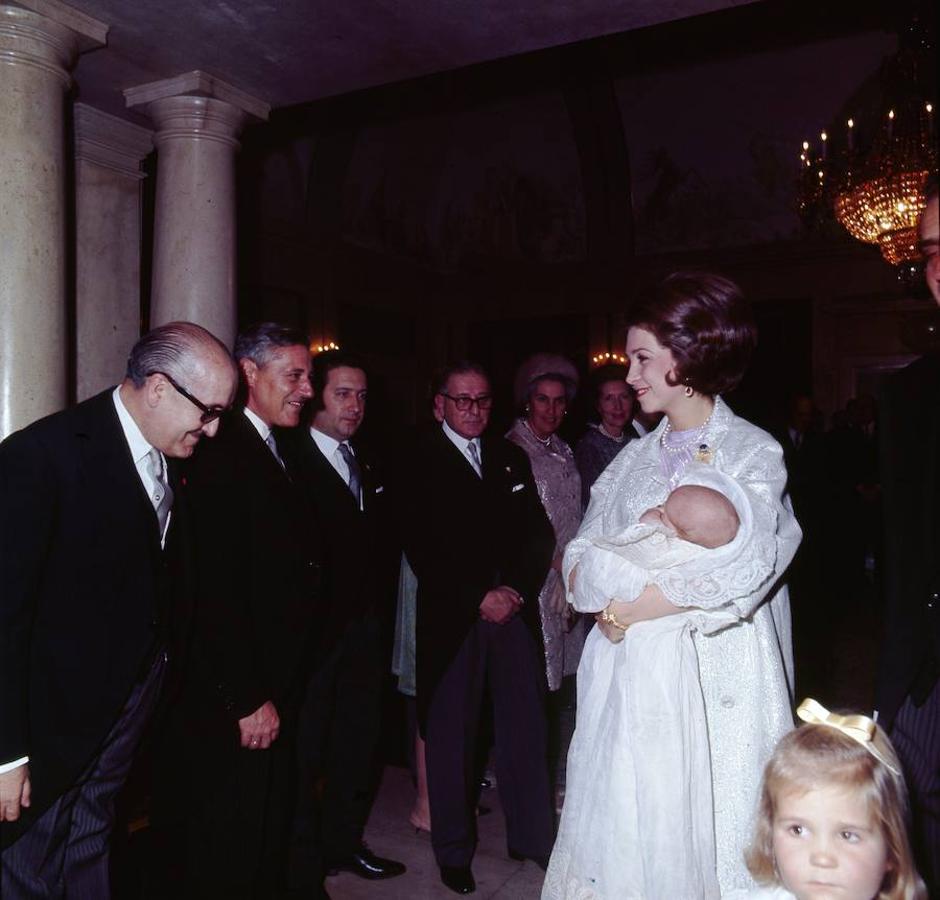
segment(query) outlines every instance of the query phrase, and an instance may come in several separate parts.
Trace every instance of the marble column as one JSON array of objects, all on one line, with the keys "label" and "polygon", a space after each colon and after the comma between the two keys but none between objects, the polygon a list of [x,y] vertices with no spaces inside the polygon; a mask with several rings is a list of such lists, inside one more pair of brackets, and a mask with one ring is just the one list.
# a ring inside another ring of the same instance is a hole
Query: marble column
[{"label": "marble column", "polygon": [[76,395],[80,401],[117,382],[123,377],[128,350],[139,337],[141,328],[140,297],[141,203],[140,181],[145,177],[139,165],[153,149],[152,132],[79,102],[74,108],[76,174]]},{"label": "marble column", "polygon": [[150,326],[180,319],[198,322],[231,347],[236,333],[236,213],[235,157],[240,131],[249,120],[267,120],[270,106],[219,80],[198,71],[124,91],[128,107],[145,109],[156,126],[157,174]]},{"label": "marble column", "polygon": [[79,53],[105,44],[108,26],[55,0],[20,0],[17,6],[0,4],[0,276],[0,438],[67,404],[68,360],[66,304],[65,169],[64,113],[66,92],[72,82],[69,73]]}]

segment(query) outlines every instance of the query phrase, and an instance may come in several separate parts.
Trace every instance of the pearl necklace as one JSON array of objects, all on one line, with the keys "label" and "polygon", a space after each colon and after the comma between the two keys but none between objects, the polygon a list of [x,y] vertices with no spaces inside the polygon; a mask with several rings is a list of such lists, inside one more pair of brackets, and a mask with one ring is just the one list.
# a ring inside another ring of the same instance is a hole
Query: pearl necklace
[{"label": "pearl necklace", "polygon": [[523,424],[535,440],[547,448],[550,445],[552,437],[551,433],[548,437],[544,438],[539,437],[531,427],[526,419],[522,419]]},{"label": "pearl necklace", "polygon": [[694,445],[698,445],[698,449],[704,449],[706,446],[703,442],[706,430],[714,413],[714,406],[710,414],[698,429],[694,437],[680,445],[674,446],[668,445],[666,441],[668,434],[673,431],[671,423],[667,420],[665,427],[661,435],[660,440],[661,446],[667,453],[676,454],[680,454],[689,451]]},{"label": "pearl necklace", "polygon": [[613,435],[609,433],[602,422],[599,424],[599,428],[603,435],[612,440],[618,443],[622,443],[625,438],[625,431],[622,431],[619,437]]}]

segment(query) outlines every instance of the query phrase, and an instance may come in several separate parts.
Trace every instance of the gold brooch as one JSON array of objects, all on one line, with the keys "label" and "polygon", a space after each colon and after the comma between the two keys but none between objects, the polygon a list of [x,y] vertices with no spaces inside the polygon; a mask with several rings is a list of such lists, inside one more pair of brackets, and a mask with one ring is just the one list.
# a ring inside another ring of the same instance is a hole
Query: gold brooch
[{"label": "gold brooch", "polygon": [[714,455],[713,451],[708,448],[707,444],[702,443],[698,448],[694,455],[694,460],[698,462],[709,464],[713,462]]}]

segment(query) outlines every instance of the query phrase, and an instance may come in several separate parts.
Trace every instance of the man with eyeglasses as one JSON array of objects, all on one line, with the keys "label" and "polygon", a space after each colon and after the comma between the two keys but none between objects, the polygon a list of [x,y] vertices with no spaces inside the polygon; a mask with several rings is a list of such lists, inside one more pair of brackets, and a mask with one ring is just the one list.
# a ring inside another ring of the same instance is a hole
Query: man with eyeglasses
[{"label": "man with eyeglasses", "polygon": [[471,865],[476,843],[474,755],[484,689],[488,690],[494,712],[497,782],[507,822],[508,853],[513,860],[532,859],[544,869],[552,847],[553,817],[546,753],[545,682],[538,608],[534,601],[550,565],[554,546],[553,532],[539,499],[525,452],[501,437],[485,435],[493,402],[488,376],[477,364],[465,362],[444,370],[434,384],[434,415],[439,425],[422,438],[408,459],[402,497],[406,554],[418,580],[416,640],[418,716],[425,742],[433,847],[444,885],[461,895],[476,890]]},{"label": "man with eyeglasses", "polygon": [[114,800],[127,775],[139,741],[164,683],[169,639],[184,628],[179,603],[186,600],[190,546],[185,486],[167,466],[167,458],[190,456],[203,436],[214,436],[220,415],[232,402],[237,378],[229,351],[211,334],[193,323],[175,322],[153,329],[131,349],[123,383],[67,410],[51,415],[10,436],[0,447],[0,816],[3,845],[0,893],[4,898],[65,896],[109,898],[109,839],[114,820]]},{"label": "man with eyeglasses", "polygon": [[244,330],[236,339],[235,354],[243,385],[243,403],[222,416],[218,439],[187,466],[186,477],[193,510],[199,596],[194,618],[190,657],[183,689],[171,710],[156,751],[157,765],[152,813],[154,854],[149,891],[159,896],[248,898],[276,893],[285,878],[284,842],[292,802],[289,785],[299,691],[308,668],[319,585],[319,546],[313,512],[293,482],[272,429],[295,427],[311,394],[309,349],[304,334],[275,323],[263,323]]}]

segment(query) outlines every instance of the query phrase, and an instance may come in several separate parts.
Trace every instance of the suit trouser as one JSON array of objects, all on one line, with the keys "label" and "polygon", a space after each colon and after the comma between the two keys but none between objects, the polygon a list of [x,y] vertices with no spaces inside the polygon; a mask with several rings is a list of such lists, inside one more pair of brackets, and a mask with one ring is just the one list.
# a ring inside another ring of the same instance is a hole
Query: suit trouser
[{"label": "suit trouser", "polygon": [[115,818],[115,798],[126,779],[143,732],[157,700],[165,668],[165,654],[159,653],[147,674],[133,688],[118,719],[107,736],[98,754],[73,787],[57,799],[18,840],[2,853],[0,883],[3,900],[27,900],[68,896],[70,900],[106,900],[110,895],[109,844]]},{"label": "suit trouser", "polygon": [[497,784],[506,820],[508,845],[515,852],[531,858],[548,858],[553,843],[553,814],[548,771],[544,681],[538,649],[525,623],[517,617],[502,625],[477,620],[436,687],[429,707],[426,729],[426,756],[432,828],[432,844],[439,866],[469,866],[476,846],[476,769],[474,761],[484,688],[488,686],[493,708]]},{"label": "suit trouser", "polygon": [[381,725],[382,687],[386,672],[380,646],[380,622],[373,616],[351,621],[332,649],[325,655],[310,678],[299,717],[297,742],[299,797],[292,828],[291,881],[293,888],[320,882],[330,860],[348,856],[360,846],[372,799],[375,756]]},{"label": "suit trouser", "polygon": [[280,718],[280,734],[267,750],[240,747],[238,725],[232,722],[230,732],[210,735],[187,734],[187,716],[169,723],[158,749],[151,818],[151,846],[144,895],[149,900],[204,900],[221,896],[229,900],[250,900],[279,896],[284,889],[288,830],[293,790],[293,760],[296,712],[286,703],[276,704]]},{"label": "suit trouser", "polygon": [[902,764],[910,793],[913,825],[911,837],[919,870],[927,885],[929,897],[940,897],[940,679],[921,706],[916,706],[908,696],[896,715],[891,731],[891,738]]}]

